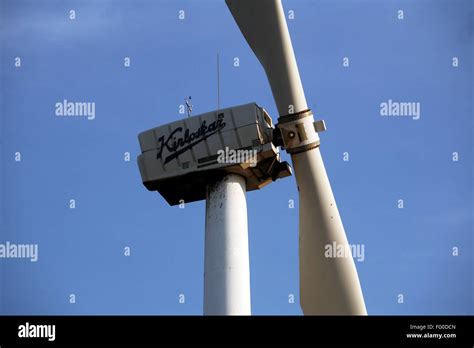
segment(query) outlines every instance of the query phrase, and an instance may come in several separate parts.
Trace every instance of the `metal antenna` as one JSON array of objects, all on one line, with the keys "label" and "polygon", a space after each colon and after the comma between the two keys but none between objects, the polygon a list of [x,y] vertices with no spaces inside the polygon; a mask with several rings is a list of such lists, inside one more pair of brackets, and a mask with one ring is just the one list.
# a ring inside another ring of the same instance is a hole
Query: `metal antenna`
[{"label": "metal antenna", "polygon": [[193,107],[191,101],[191,96],[190,96],[186,98],[185,97],[185,102],[187,109],[187,113],[188,117],[191,117],[192,107]]},{"label": "metal antenna", "polygon": [[220,74],[219,57],[219,53],[217,53],[217,109],[220,109]]}]

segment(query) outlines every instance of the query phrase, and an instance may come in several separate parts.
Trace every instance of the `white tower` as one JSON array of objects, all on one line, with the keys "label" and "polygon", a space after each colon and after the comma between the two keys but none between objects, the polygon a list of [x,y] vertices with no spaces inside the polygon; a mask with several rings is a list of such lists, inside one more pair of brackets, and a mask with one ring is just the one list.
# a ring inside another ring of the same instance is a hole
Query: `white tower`
[{"label": "white tower", "polygon": [[248,232],[245,177],[234,174],[229,174],[222,179],[208,186],[206,201],[205,254],[204,293],[204,315],[251,315]]}]

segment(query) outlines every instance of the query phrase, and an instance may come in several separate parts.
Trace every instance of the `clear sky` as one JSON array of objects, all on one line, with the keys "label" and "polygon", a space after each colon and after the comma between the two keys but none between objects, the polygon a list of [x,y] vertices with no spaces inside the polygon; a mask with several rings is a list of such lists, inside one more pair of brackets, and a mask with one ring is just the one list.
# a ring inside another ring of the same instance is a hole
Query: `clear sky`
[{"label": "clear sky", "polygon": [[[221,106],[228,107],[254,101],[265,108],[276,121],[277,112],[266,77],[223,1],[118,1],[0,0],[1,104],[0,243],[38,243],[38,262],[22,259],[0,259],[0,314],[202,314],[203,294],[204,236],[204,202],[190,203],[183,208],[169,206],[159,194],[144,189],[135,160],[139,152],[138,132],[182,118],[178,106],[191,94],[195,115],[216,109],[216,52],[220,55],[221,83]],[[317,118],[326,120],[328,130],[321,135],[321,150],[350,244],[364,245],[364,260],[356,263],[369,314],[473,314],[473,191],[472,92],[473,2],[468,0],[399,1],[359,0],[284,1],[285,12],[294,11],[288,22],[306,96]],[[252,308],[254,314],[301,314],[298,297],[298,211],[296,187],[293,176],[248,194]],[[95,119],[55,116],[55,104],[64,100],[95,103]],[[380,104],[389,100],[420,105],[420,118],[380,116]],[[290,198],[296,201],[295,209],[288,208]],[[124,152],[131,153],[131,161],[124,161]],[[130,67],[124,67],[124,58],[130,57]],[[289,294],[294,294],[296,303],[289,303]],[[70,199],[75,199],[75,209],[70,209]],[[179,295],[184,293],[185,303],[179,303]],[[123,255],[126,247],[130,247],[130,256]],[[21,161],[14,160],[17,152],[21,153]],[[70,10],[75,10],[75,19],[70,19]],[[343,66],[343,58],[348,57],[349,65]],[[182,9],[186,18],[178,19]]]}]

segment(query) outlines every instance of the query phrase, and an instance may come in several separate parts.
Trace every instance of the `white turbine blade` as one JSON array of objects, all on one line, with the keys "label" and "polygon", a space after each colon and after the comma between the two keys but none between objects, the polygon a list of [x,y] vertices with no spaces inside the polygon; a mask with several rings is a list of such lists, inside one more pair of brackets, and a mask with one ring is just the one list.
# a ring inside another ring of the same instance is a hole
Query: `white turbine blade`
[{"label": "white turbine blade", "polygon": [[235,0],[226,0],[226,3],[245,38],[265,70],[280,115],[290,114],[289,109],[291,104],[295,111],[307,109],[306,101],[288,30],[280,1],[268,0],[243,1]]},{"label": "white turbine blade", "polygon": [[300,301],[302,309],[305,314],[320,314],[363,315],[367,314],[363,297],[355,265],[351,255],[347,254],[342,257],[337,257],[339,250],[345,251],[349,250],[349,246],[344,229],[326,172],[319,148],[292,155],[292,160],[299,191],[299,225],[300,293]]},{"label": "white turbine blade", "polygon": [[[304,136],[309,139],[304,145],[307,150],[300,152],[285,145],[287,150],[291,153],[299,193],[300,211],[299,242],[300,272],[300,302],[304,314],[338,314],[361,315],[367,314],[363,297],[355,265],[351,256],[336,258],[338,250],[348,250],[349,246],[321,156],[318,145],[319,137],[312,125],[313,119],[311,115],[299,120],[299,126],[304,128]],[[280,116],[297,113],[306,110],[307,106],[281,2],[276,0],[247,1],[243,0],[226,0],[227,5],[245,38],[264,68],[268,78]],[[279,124],[284,123],[282,117]]]}]

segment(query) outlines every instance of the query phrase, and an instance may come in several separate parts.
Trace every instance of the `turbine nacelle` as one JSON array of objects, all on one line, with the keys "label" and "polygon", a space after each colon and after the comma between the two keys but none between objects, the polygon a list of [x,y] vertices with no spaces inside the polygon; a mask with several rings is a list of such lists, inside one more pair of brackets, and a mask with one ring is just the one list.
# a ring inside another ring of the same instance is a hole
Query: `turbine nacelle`
[{"label": "turbine nacelle", "polygon": [[247,191],[259,189],[277,179],[292,175],[288,162],[281,162],[278,149],[272,142],[275,129],[271,118],[264,109],[254,103],[250,103],[190,117],[154,128],[138,134],[142,154],[138,156],[138,164],[144,185],[151,191],[158,191],[170,205],[206,199],[206,185],[228,174],[238,174],[245,178]]}]

